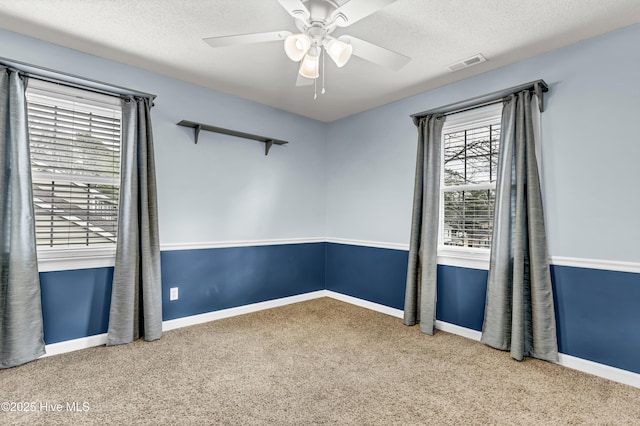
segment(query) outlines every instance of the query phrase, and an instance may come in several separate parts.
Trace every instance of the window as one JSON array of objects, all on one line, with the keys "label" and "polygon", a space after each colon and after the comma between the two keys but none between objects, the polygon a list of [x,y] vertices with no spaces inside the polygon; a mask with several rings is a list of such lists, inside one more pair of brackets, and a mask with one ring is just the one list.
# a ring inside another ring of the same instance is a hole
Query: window
[{"label": "window", "polygon": [[439,252],[472,252],[488,254],[491,244],[500,134],[502,103],[462,113],[448,116],[443,128],[443,140],[440,229],[439,242]]},{"label": "window", "polygon": [[27,100],[37,246],[40,255],[49,251],[92,255],[90,250],[103,249],[115,250],[120,179],[121,111],[119,98],[112,97],[31,79],[27,91]]}]

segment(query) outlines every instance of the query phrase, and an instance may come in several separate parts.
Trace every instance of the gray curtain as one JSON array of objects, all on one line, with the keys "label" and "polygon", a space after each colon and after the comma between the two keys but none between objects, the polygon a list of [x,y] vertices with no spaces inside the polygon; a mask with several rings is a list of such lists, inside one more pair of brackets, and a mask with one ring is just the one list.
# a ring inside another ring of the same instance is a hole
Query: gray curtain
[{"label": "gray curtain", "polygon": [[128,343],[140,337],[148,341],[159,339],[162,333],[162,299],[155,168],[149,99],[123,99],[122,128],[122,152],[120,202],[117,245],[108,332],[107,345],[114,345]]},{"label": "gray curtain", "polygon": [[[522,360],[525,355],[551,361],[558,361],[556,329],[552,288],[550,277],[539,175],[535,149],[533,121],[532,96],[528,90],[509,97],[503,108],[493,235],[482,338],[482,342],[497,349],[510,350],[513,359]],[[538,104],[534,96],[534,108]]]},{"label": "gray curtain", "polygon": [[440,195],[442,139],[442,130],[445,119],[443,115],[423,117],[418,123],[418,142],[413,207],[404,312],[404,325],[414,325],[420,322],[420,331],[432,335],[435,327],[436,307],[437,251]]},{"label": "gray curtain", "polygon": [[0,368],[12,367],[34,360],[45,353],[40,287],[37,261],[29,143],[26,100],[25,93],[26,79],[13,70],[0,66],[0,161],[3,165],[3,171],[0,175],[0,238],[2,246],[0,269]]}]

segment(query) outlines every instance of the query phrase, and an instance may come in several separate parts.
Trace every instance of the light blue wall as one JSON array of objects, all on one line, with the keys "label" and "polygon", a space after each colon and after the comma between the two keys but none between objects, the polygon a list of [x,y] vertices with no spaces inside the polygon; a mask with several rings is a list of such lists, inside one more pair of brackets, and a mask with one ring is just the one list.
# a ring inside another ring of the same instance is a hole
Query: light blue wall
[{"label": "light blue wall", "polygon": [[[221,241],[254,240],[321,236],[324,232],[324,186],[325,124],[266,106],[90,55],[0,29],[0,56],[158,95],[152,114],[155,143],[161,244]],[[264,144],[202,131],[198,145],[193,143],[193,130],[175,125],[183,119],[291,141],[286,147],[274,146],[266,158],[264,154]]]},{"label": "light blue wall", "polygon": [[417,134],[409,114],[452,103],[537,79],[544,79],[552,88],[545,98],[546,110],[542,116],[543,183],[550,255],[558,256],[636,262],[640,262],[640,221],[637,216],[640,209],[640,166],[640,147],[637,125],[640,118],[640,24],[615,32],[380,107],[330,124],[327,137],[327,237],[408,244],[409,237]]},{"label": "light blue wall", "polygon": [[[640,166],[640,138],[637,131],[640,113],[640,24],[343,119],[328,125],[326,173],[327,237],[356,240],[408,244],[415,166],[417,132],[408,115],[542,78],[552,87],[545,99],[546,110],[542,116],[542,166],[549,249],[552,256],[634,262],[640,262]],[[637,307],[640,274],[558,266],[552,268],[559,348],[562,353],[638,373],[640,340],[637,328],[640,318]],[[326,284],[328,289],[396,308],[403,308],[407,252],[351,245],[327,244]],[[487,271],[439,265],[437,319],[481,331],[484,309]]]},{"label": "light blue wall", "polygon": [[[408,115],[543,77],[551,86],[542,120],[544,188],[551,256],[558,256],[639,262],[640,146],[635,126],[640,118],[640,24],[613,33],[390,104],[327,125],[249,101],[5,31],[0,30],[0,56],[158,94],[153,114],[159,194],[160,235],[162,244],[323,236],[404,244],[408,242],[415,161],[416,131]],[[407,252],[323,243],[303,246],[163,252],[163,294],[167,319],[324,288],[398,308],[402,308]],[[553,267],[560,351],[639,373],[637,319],[638,274]],[[104,332],[109,301],[110,269],[43,273],[43,306],[48,343]],[[439,267],[439,319],[478,330],[484,302],[485,272]],[[292,141],[287,147],[274,147],[266,158],[259,143],[203,133],[198,145],[193,144],[191,130],[174,125],[183,118]],[[179,304],[167,301],[168,287],[184,283]],[[584,325],[586,316],[600,327],[595,334]]]},{"label": "light blue wall", "polygon": [[[323,236],[398,243],[408,243],[417,132],[407,116],[414,113],[539,78],[545,79],[551,86],[543,116],[543,173],[550,255],[639,262],[640,224],[636,217],[640,207],[638,158],[640,151],[635,124],[640,114],[640,87],[637,70],[640,66],[640,24],[334,122],[328,125],[242,99],[6,31],[0,30],[0,56],[158,94],[153,114],[158,174],[161,243],[177,243]],[[198,145],[193,144],[191,130],[174,125],[183,118],[290,140],[286,147],[274,147],[268,157],[263,156],[263,144],[204,132]]]}]

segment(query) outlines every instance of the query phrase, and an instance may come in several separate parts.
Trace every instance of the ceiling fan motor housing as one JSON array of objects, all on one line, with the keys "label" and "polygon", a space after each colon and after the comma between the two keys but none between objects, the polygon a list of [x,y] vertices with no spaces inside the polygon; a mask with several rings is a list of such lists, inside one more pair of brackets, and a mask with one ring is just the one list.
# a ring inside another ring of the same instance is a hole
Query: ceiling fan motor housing
[{"label": "ceiling fan motor housing", "polygon": [[330,32],[324,25],[324,24],[316,22],[312,22],[310,26],[306,29],[305,33],[308,35],[311,40],[313,46],[322,46],[323,42]]}]

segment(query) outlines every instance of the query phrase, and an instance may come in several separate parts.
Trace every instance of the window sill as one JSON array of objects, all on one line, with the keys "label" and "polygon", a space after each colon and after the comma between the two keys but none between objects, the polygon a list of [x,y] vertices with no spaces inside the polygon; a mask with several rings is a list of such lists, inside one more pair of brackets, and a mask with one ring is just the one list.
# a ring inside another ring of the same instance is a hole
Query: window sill
[{"label": "window sill", "polygon": [[84,248],[62,249],[54,249],[42,248],[38,249],[38,272],[47,272],[68,270],[113,267],[115,262],[115,247],[111,248],[96,248],[88,249]]},{"label": "window sill", "polygon": [[476,269],[487,270],[489,269],[490,255],[490,250],[473,250],[453,249],[447,248],[438,250],[437,261],[438,265],[443,265]]}]

